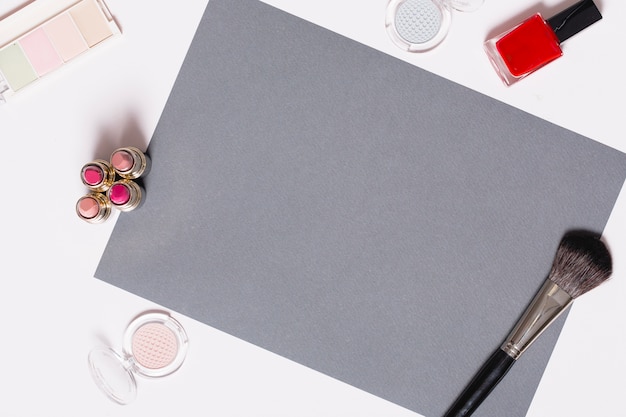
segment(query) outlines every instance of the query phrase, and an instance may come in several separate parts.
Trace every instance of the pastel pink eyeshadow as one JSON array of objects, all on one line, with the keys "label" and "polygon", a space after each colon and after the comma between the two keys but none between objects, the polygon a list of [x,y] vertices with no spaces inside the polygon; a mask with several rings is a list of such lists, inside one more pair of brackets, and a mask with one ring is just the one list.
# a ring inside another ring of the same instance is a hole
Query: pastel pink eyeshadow
[{"label": "pastel pink eyeshadow", "polygon": [[118,205],[122,205],[127,203],[130,199],[130,193],[129,188],[122,184],[116,184],[111,187],[109,193],[109,197],[112,203]]},{"label": "pastel pink eyeshadow", "polygon": [[85,197],[79,202],[78,206],[78,210],[80,214],[84,217],[89,219],[94,218],[98,214],[99,210],[99,205],[95,198],[89,197]]},{"label": "pastel pink eyeshadow", "polygon": [[43,27],[62,59],[66,62],[70,60],[88,49],[87,45],[71,17],[67,12],[50,21]]},{"label": "pastel pink eyeshadow", "polygon": [[102,182],[104,178],[104,173],[99,167],[91,166],[83,170],[83,174],[85,182],[90,185],[96,185]]},{"label": "pastel pink eyeshadow", "polygon": [[133,159],[131,154],[126,151],[115,151],[111,158],[111,162],[115,169],[122,172],[125,172],[131,169],[133,165]]},{"label": "pastel pink eyeshadow", "polygon": [[160,323],[149,323],[137,329],[132,338],[132,353],[136,361],[145,368],[154,369],[160,369],[165,367],[172,363],[178,354],[178,342],[176,337],[172,330]]},{"label": "pastel pink eyeshadow", "polygon": [[19,42],[33,67],[39,76],[42,76],[51,71],[57,68],[64,63],[56,51],[50,40],[42,28],[39,28],[21,39]]}]

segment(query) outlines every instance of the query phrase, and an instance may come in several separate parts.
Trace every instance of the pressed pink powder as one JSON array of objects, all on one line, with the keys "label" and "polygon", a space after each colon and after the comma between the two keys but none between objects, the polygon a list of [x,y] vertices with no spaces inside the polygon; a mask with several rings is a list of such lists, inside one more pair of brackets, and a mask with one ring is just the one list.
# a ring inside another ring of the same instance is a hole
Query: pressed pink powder
[{"label": "pressed pink powder", "polygon": [[98,201],[91,197],[87,197],[80,200],[78,204],[78,210],[81,216],[85,218],[90,219],[94,218],[99,212],[99,206]]},{"label": "pressed pink powder", "polygon": [[134,161],[132,155],[128,152],[124,150],[120,150],[113,153],[111,159],[111,163],[116,170],[123,172],[129,171],[133,166]]},{"label": "pressed pink powder", "polygon": [[83,176],[86,183],[93,186],[98,184],[102,182],[104,178],[104,173],[99,167],[95,166],[87,166],[83,171]]},{"label": "pressed pink powder", "polygon": [[146,368],[153,369],[160,369],[165,367],[172,363],[178,354],[178,342],[176,336],[173,331],[163,324],[159,323],[149,323],[139,327],[132,337],[132,353],[137,363]]},{"label": "pressed pink powder", "polygon": [[118,205],[122,205],[127,203],[130,199],[130,191],[126,185],[122,184],[116,184],[111,187],[109,193],[109,197],[112,203]]}]

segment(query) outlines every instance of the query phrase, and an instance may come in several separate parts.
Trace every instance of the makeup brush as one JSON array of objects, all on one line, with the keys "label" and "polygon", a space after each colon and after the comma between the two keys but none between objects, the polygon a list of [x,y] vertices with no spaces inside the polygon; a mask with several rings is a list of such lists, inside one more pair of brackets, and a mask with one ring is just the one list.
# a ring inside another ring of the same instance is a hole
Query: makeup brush
[{"label": "makeup brush", "polygon": [[446,413],[444,417],[457,417],[470,416],[479,406],[502,379],[517,360],[537,338],[576,298],[600,285],[610,277],[612,270],[612,265],[610,253],[598,235],[586,232],[570,232],[563,237],[558,248],[549,276],[503,344],[492,355]]}]

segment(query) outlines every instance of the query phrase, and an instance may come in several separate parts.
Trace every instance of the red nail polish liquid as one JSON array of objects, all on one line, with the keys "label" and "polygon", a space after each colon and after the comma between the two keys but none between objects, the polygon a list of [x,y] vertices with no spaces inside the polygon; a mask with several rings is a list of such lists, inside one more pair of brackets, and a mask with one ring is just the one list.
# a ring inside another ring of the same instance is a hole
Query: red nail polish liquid
[{"label": "red nail polish liquid", "polygon": [[510,85],[523,78],[545,65],[563,55],[560,44],[564,41],[602,18],[601,14],[592,0],[582,0],[547,20],[538,13],[508,31],[485,42],[484,48],[499,76],[506,85]]}]

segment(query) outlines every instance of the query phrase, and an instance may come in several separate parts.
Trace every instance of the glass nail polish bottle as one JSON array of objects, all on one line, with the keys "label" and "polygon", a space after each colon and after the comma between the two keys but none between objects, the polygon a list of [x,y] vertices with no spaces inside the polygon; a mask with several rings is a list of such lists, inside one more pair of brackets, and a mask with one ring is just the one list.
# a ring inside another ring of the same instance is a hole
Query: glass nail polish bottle
[{"label": "glass nail polish bottle", "polygon": [[572,36],[603,18],[593,0],[582,0],[552,17],[546,20],[538,13],[508,31],[485,42],[484,48],[499,76],[506,85],[510,85],[523,78],[563,55],[560,44]]}]

